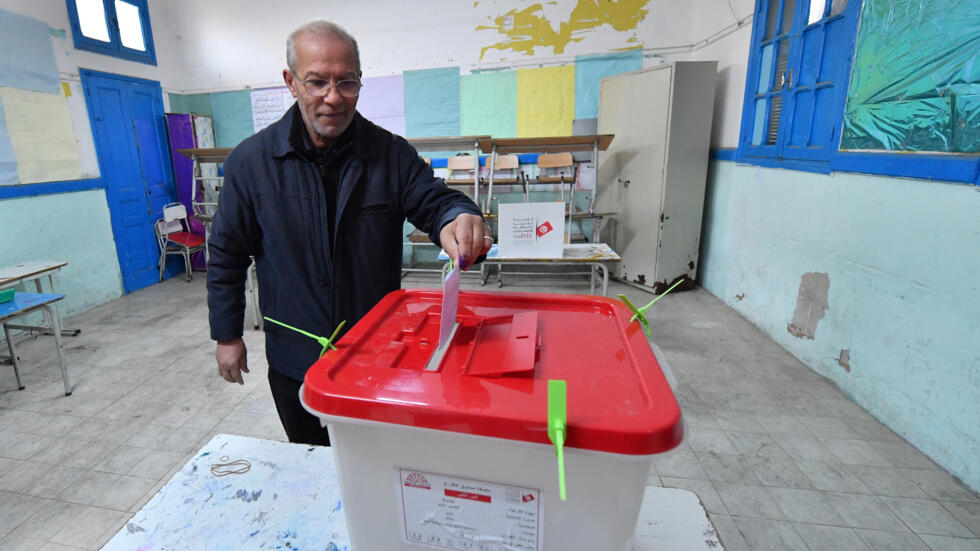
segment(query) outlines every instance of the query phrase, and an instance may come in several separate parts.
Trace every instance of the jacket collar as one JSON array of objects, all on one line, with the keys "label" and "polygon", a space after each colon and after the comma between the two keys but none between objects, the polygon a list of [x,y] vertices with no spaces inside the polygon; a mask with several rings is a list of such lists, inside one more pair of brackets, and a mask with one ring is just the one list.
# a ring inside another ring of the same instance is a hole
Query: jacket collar
[{"label": "jacket collar", "polygon": [[[351,124],[355,125],[353,156],[360,159],[370,159],[378,157],[381,147],[383,133],[379,128],[362,116],[359,112],[356,112]],[[289,139],[293,118],[298,110],[298,104],[294,103],[292,107],[277,121],[268,128],[271,135],[273,146],[272,152],[274,157],[282,157],[292,154],[301,155],[290,143]]]}]

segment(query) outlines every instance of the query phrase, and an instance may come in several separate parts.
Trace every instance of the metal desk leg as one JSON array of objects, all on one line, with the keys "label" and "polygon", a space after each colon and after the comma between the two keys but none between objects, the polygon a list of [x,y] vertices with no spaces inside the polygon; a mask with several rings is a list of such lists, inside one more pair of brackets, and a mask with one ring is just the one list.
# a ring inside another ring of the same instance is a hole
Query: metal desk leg
[{"label": "metal desk leg", "polygon": [[595,294],[596,280],[596,275],[597,269],[596,264],[590,264],[590,294],[593,295]]},{"label": "metal desk leg", "polygon": [[7,324],[3,324],[4,333],[10,354],[10,358],[14,371],[18,388],[18,390],[22,390],[26,387],[22,384],[19,372],[18,360],[17,357],[15,347],[12,337],[8,328]]},{"label": "metal desk leg", "polygon": [[602,296],[608,296],[608,270],[605,264],[598,264],[598,266],[601,270],[603,275],[602,286]]},{"label": "metal desk leg", "polygon": [[[63,336],[75,336],[80,335],[81,329],[70,329],[62,328],[61,331]],[[48,274],[47,277],[48,280],[49,292],[53,294],[55,293],[55,287],[54,289],[52,274]],[[35,286],[38,293],[43,293],[40,282],[40,278],[34,280]],[[54,307],[60,316],[60,311],[58,303],[55,303]],[[49,334],[51,332],[46,330],[45,334]]]},{"label": "metal desk leg", "polygon": [[63,346],[61,332],[61,320],[56,310],[50,304],[44,306],[44,311],[55,338],[65,391],[65,395],[69,396],[72,394],[70,382],[63,350]]}]

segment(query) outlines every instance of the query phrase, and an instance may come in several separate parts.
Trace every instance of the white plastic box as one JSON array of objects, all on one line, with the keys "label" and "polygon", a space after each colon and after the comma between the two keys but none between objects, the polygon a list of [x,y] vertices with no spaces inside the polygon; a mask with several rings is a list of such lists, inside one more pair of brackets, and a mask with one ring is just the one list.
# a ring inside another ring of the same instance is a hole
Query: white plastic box
[{"label": "white plastic box", "polygon": [[[392,292],[308,372],[301,395],[305,407],[329,427],[352,548],[357,551],[388,551],[430,549],[493,551],[628,551],[653,455],[674,448],[682,438],[680,410],[641,330],[629,321],[631,312],[617,302],[598,297],[463,292],[460,296],[459,330],[438,371],[423,370],[438,336],[440,292],[415,290]],[[560,500],[556,454],[546,432],[548,379],[564,379],[568,386],[568,432],[564,452],[568,500]]]}]

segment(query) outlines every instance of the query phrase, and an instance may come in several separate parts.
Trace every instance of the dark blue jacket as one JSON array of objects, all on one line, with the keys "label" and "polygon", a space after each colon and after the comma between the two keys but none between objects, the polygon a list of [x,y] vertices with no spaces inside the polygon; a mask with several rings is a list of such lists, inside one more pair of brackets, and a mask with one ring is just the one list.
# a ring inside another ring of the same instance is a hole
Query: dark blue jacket
[{"label": "dark blue jacket", "polygon": [[[405,139],[380,128],[356,114],[352,124],[356,125],[352,151],[340,170],[333,243],[328,240],[325,190],[315,165],[301,157],[288,141],[296,104],[279,121],[239,144],[227,158],[217,212],[208,238],[209,254],[207,281],[211,339],[224,341],[240,337],[243,331],[245,275],[251,256],[255,256],[262,314],[318,335],[329,336],[343,319],[350,328],[386,294],[400,287],[404,219],[408,219],[438,244],[440,229],[461,213],[480,214],[478,209],[467,196],[446,186]],[[318,357],[321,347],[314,340],[266,322],[266,353],[270,368],[299,381]]]}]

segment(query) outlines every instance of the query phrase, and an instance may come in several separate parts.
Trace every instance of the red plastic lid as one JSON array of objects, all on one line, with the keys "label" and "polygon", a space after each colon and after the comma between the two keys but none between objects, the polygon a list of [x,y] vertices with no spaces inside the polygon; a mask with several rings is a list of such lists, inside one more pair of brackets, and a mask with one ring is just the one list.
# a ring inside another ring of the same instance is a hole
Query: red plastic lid
[{"label": "red plastic lid", "polygon": [[457,333],[436,371],[426,371],[426,366],[438,343],[441,290],[396,290],[385,297],[337,343],[338,350],[326,354],[308,370],[301,397],[308,408],[329,415],[547,444],[547,380],[567,380],[567,447],[642,456],[667,451],[680,443],[683,432],[679,407],[639,324],[628,322],[632,314],[621,302],[601,297],[569,295],[460,292]]}]

